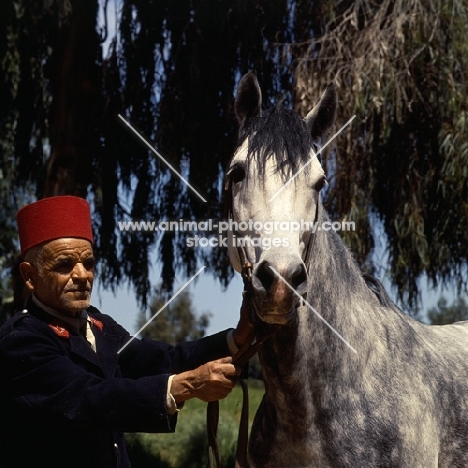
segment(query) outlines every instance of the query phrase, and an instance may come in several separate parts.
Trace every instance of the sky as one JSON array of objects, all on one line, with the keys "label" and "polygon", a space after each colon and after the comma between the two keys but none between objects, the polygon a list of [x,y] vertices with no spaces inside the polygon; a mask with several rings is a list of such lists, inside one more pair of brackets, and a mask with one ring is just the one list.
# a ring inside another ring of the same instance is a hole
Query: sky
[{"label": "sky", "polygon": [[[218,280],[214,279],[212,274],[208,273],[204,270],[185,290],[190,292],[196,313],[201,314],[207,312],[211,313],[207,334],[212,334],[225,329],[235,327],[239,318],[239,313],[242,300],[242,294],[243,284],[240,276],[237,272],[226,291]],[[99,280],[96,281],[91,303],[103,312],[111,316],[132,334],[138,330],[137,321],[140,310],[137,304],[133,291],[125,287],[120,289],[115,295],[110,291],[105,291],[99,288]],[[190,278],[183,278],[174,289],[175,294]],[[169,311],[166,307],[155,320],[162,319]],[[157,283],[156,273],[152,282]]]}]

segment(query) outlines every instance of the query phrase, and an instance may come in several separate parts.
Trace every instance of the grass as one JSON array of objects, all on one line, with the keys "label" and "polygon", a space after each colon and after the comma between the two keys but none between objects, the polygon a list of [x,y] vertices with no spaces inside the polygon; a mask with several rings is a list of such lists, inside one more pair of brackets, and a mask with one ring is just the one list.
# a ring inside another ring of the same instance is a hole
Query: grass
[{"label": "grass", "polygon": [[[127,434],[126,439],[133,468],[196,468],[205,467],[207,462],[206,409],[208,404],[196,399],[187,402],[179,415],[175,434]],[[242,389],[237,386],[226,399],[220,401],[220,411],[218,431],[218,439],[224,468],[233,468],[242,402]],[[249,429],[250,429],[255,413],[261,401],[264,391],[262,381],[249,380]]]}]

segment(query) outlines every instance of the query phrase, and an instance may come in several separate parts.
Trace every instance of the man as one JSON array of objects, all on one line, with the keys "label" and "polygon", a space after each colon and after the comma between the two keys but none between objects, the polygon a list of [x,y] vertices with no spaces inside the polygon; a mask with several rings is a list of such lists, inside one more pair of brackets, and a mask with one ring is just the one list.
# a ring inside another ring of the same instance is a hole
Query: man
[{"label": "man", "polygon": [[135,339],[111,318],[90,305],[95,263],[89,205],[84,199],[68,196],[45,198],[26,206],[17,213],[17,220],[23,261],[19,268],[27,287],[32,294],[24,310],[20,311],[0,329],[0,468],[19,468],[28,466],[101,468],[130,466],[123,438],[122,432],[171,432],[175,430],[178,411],[186,400],[194,398],[210,401],[224,398],[232,389],[241,370],[231,364],[231,356],[246,338],[249,330],[248,318],[241,317],[237,328],[195,341],[172,346],[157,341]]}]

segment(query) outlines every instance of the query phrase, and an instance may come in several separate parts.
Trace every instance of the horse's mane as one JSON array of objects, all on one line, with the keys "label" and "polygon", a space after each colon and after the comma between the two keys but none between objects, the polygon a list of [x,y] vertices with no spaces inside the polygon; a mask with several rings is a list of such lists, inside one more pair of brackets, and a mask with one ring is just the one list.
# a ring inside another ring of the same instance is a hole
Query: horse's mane
[{"label": "horse's mane", "polygon": [[365,280],[366,284],[371,291],[374,292],[382,306],[392,308],[402,312],[401,310],[394,302],[390,297],[381,282],[376,278],[368,274],[362,274],[364,280]]},{"label": "horse's mane", "polygon": [[249,147],[247,157],[247,164],[255,160],[258,166],[259,175],[264,178],[265,162],[270,156],[275,158],[278,171],[285,179],[290,177],[293,173],[309,160],[313,142],[312,137],[307,128],[305,121],[294,111],[278,106],[262,112],[260,116],[248,119],[239,130],[239,147],[249,137]]}]

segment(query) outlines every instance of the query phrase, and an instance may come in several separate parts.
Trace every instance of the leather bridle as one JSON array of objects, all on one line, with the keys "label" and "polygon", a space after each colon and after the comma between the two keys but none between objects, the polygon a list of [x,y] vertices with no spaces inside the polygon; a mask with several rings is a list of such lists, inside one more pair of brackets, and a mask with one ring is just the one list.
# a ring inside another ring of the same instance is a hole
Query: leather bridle
[{"label": "leather bridle", "polygon": [[[222,465],[217,437],[217,430],[219,419],[219,401],[208,402],[207,411],[208,462],[208,468],[222,468]],[[245,248],[241,243],[236,243],[237,251],[242,268],[241,273],[244,286],[241,313],[245,312],[250,314],[250,321],[255,322],[254,310],[255,304],[253,297],[253,288],[252,284],[253,270],[253,264],[248,258]],[[235,468],[247,468],[248,432],[248,386],[240,377],[238,381],[242,388],[243,397],[236,452]],[[241,367],[245,366],[248,362],[258,351],[266,340],[275,333],[276,327],[270,328],[267,332],[260,334],[252,327],[248,338],[232,359],[232,364]],[[232,184],[228,178],[225,188],[225,202],[227,206],[227,216],[229,220],[233,220],[232,207]],[[310,254],[316,235],[311,232],[304,254],[303,262],[308,270]],[[318,221],[320,214],[320,203],[317,199],[317,207],[314,219],[314,224]]]},{"label": "leather bridle", "polygon": [[[238,382],[242,387],[243,397],[241,415],[239,425],[238,437],[235,462],[235,468],[247,468],[248,428],[249,411],[248,406],[248,389],[247,385],[243,379],[239,377]],[[219,419],[219,401],[208,402],[207,411],[208,460],[208,468],[222,468],[218,441],[217,438],[217,430]],[[258,351],[263,344],[273,333],[272,331],[259,337],[253,326],[245,343],[232,358],[232,364],[241,368],[245,366],[248,362]],[[253,264],[247,258],[245,254],[245,249],[238,249],[243,266],[241,272],[244,284],[243,299],[241,310],[241,314],[245,312],[248,313],[253,310],[252,273]],[[214,466],[213,459],[216,464]]]}]

